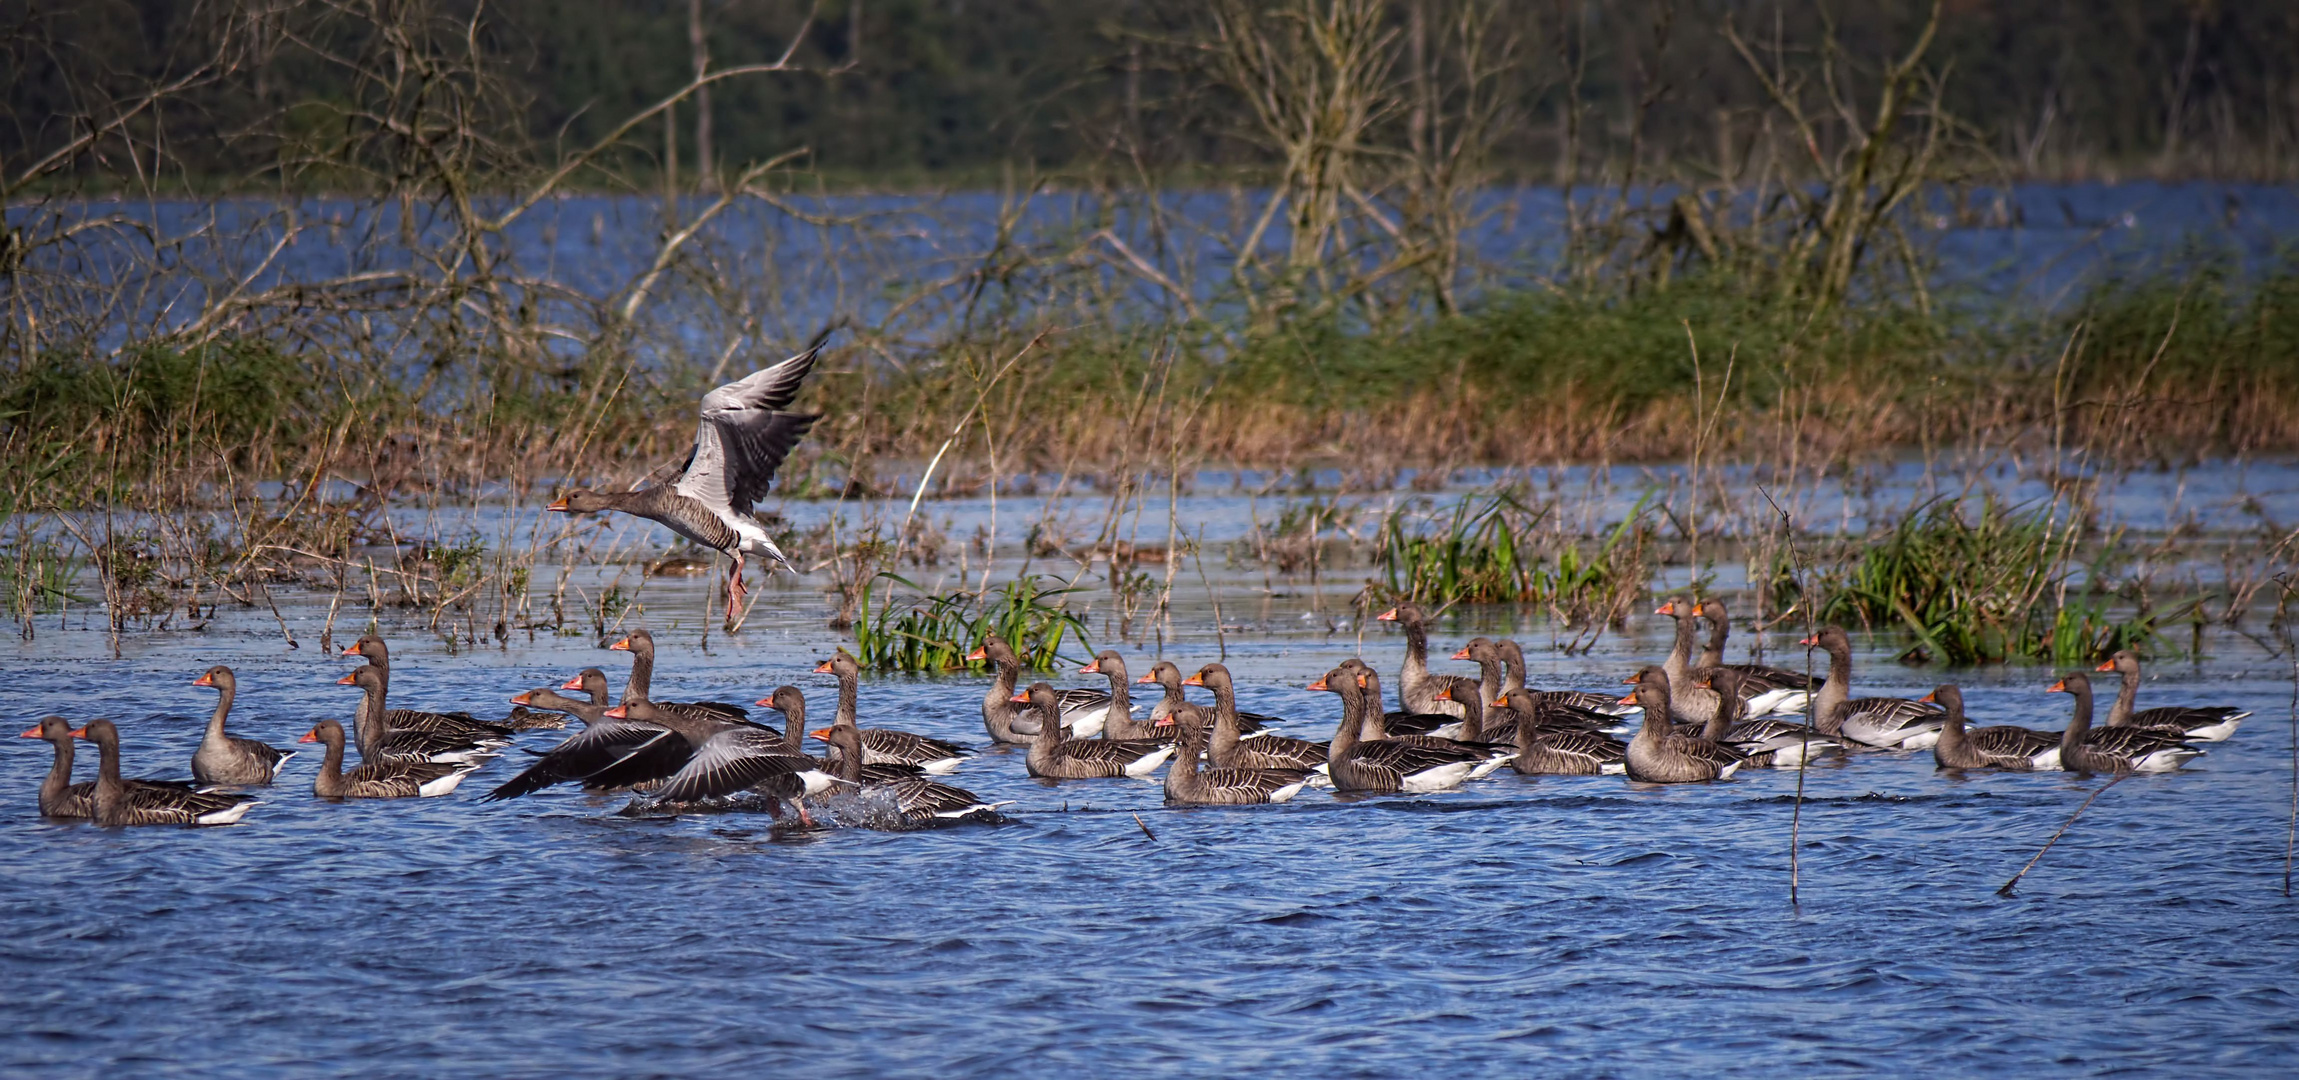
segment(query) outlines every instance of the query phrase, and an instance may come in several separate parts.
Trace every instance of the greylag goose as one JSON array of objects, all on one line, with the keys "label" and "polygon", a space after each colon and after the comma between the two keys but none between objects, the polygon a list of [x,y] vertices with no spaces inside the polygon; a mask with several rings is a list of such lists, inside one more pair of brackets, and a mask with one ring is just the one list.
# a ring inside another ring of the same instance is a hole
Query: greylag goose
[{"label": "greylag goose", "polygon": [[[1354,674],[1358,686],[1363,690],[1365,703],[1361,741],[1395,741],[1449,752],[1459,750],[1478,754],[1484,759],[1471,774],[1470,779],[1481,779],[1506,764],[1515,751],[1510,745],[1432,735],[1396,734],[1387,729],[1388,717],[1379,708],[1382,696],[1378,673],[1360,661],[1353,659],[1342,662],[1340,669]],[[1466,730],[1467,722],[1466,717],[1452,728],[1458,732]]]},{"label": "greylag goose", "polygon": [[1107,708],[1101,734],[1104,739],[1170,741],[1176,737],[1177,729],[1171,725],[1161,725],[1152,720],[1136,720],[1132,714],[1129,673],[1121,655],[1114,650],[1104,649],[1078,670],[1081,675],[1099,674],[1107,679],[1109,686]]},{"label": "greylag goose", "polygon": [[[70,819],[85,819],[93,816],[92,797],[96,781],[74,783],[71,778],[74,760],[74,733],[68,721],[59,716],[47,716],[37,725],[21,733],[21,737],[43,739],[54,746],[54,759],[50,771],[38,791],[38,807],[42,816]],[[131,784],[174,787],[190,791],[206,790],[203,786],[188,782],[152,779],[126,781]]]},{"label": "greylag goose", "polygon": [[[628,776],[614,786],[636,787],[646,780],[659,780],[628,808],[634,812],[670,808],[718,808],[731,802],[738,806],[745,796],[764,796],[769,812],[779,812],[781,800],[794,800],[801,820],[811,825],[802,797],[827,791],[838,781],[822,763],[803,753],[799,736],[803,722],[803,703],[799,704],[800,715],[785,735],[761,724],[702,721],[665,714],[645,703],[629,703],[609,709],[603,716],[616,719],[642,719],[666,726],[687,742],[691,752],[669,776],[643,778]],[[628,762],[608,771],[621,772],[635,767]]]},{"label": "greylag goose", "polygon": [[2177,770],[2204,751],[2187,744],[2177,732],[2138,727],[2092,729],[2093,697],[2087,673],[2073,671],[2051,686],[2047,692],[2068,693],[2075,699],[2071,719],[2060,740],[2060,767],[2069,772],[2105,774],[2167,772]]},{"label": "greylag goose", "polygon": [[1721,599],[1711,598],[1702,601],[1695,607],[1695,614],[1709,623],[1710,635],[1701,653],[1696,670],[1705,672],[1722,669],[1737,673],[1743,703],[1742,716],[1759,717],[1775,713],[1799,712],[1805,708],[1817,683],[1811,675],[1770,665],[1752,663],[1725,664],[1723,655],[1730,631],[1730,617]]},{"label": "greylag goose", "polygon": [[[1159,660],[1153,664],[1150,673],[1135,680],[1136,685],[1155,683],[1163,689],[1162,698],[1151,706],[1149,717],[1152,723],[1161,721],[1176,709],[1188,704],[1182,688],[1186,685],[1206,685],[1196,680],[1185,680],[1178,667],[1169,661]],[[1260,738],[1274,725],[1285,722],[1280,717],[1232,708],[1232,712],[1236,718],[1236,730],[1241,738]],[[1218,745],[1219,734],[1214,738]]]},{"label": "greylag goose", "polygon": [[[813,736],[829,744],[830,751],[822,758],[814,758],[805,751],[807,705],[802,690],[785,684],[758,703],[775,709],[785,717],[784,755],[792,760],[793,766],[803,769],[808,763],[835,779],[843,776],[840,741]],[[935,756],[946,752],[920,748],[910,748],[908,753],[872,761],[868,740],[862,737],[874,732],[856,728],[852,712],[841,708],[832,727],[855,729],[866,750],[861,777],[869,783],[884,783],[903,778],[925,775],[927,771],[919,762],[894,759],[903,756],[915,756],[937,764],[949,759]],[[903,749],[899,740],[887,744]],[[907,735],[903,732],[888,732],[895,735]]]},{"label": "greylag goose", "polygon": [[328,718],[315,725],[298,742],[324,744],[324,757],[312,790],[321,798],[380,799],[445,796],[455,790],[466,776],[477,769],[477,765],[422,762],[388,758],[366,761],[346,774],[342,769],[345,751],[345,734],[339,722]]},{"label": "greylag goose", "polygon": [[2059,770],[2060,766],[2060,735],[2009,725],[1967,729],[1960,687],[1955,684],[1941,684],[1922,700],[1939,704],[1945,712],[1941,736],[1933,748],[1939,769],[1997,769],[2011,771]]},{"label": "greylag goose", "polygon": [[[432,732],[501,745],[507,743],[512,730],[506,726],[480,721],[467,712],[442,712],[418,710],[390,709],[386,703],[384,718],[386,726],[395,731]],[[362,656],[378,678],[378,698],[387,698],[391,665],[387,644],[377,634],[366,634],[342,651],[345,656]]]},{"label": "greylag goose", "polygon": [[1329,777],[1338,793],[1427,793],[1455,788],[1470,778],[1473,771],[1485,764],[1485,754],[1465,748],[1442,749],[1399,740],[1364,741],[1360,735],[1369,725],[1367,713],[1379,715],[1379,702],[1369,698],[1356,670],[1336,668],[1307,689],[1339,693],[1343,700],[1343,715],[1330,746]]},{"label": "greylag goose", "polygon": [[1299,793],[1314,775],[1307,769],[1222,767],[1200,768],[1199,759],[1206,751],[1213,720],[1203,709],[1191,706],[1173,712],[1163,723],[1176,729],[1176,756],[1164,780],[1164,803],[1171,806],[1205,806],[1283,803]]},{"label": "greylag goose", "polygon": [[[1527,690],[1520,679],[1508,678],[1502,652],[1496,644],[1479,637],[1462,651],[1480,666],[1480,678],[1467,686],[1457,679],[1454,686],[1440,693],[1440,699],[1467,703],[1473,700],[1483,704],[1479,738],[1487,740],[1513,743],[1528,719],[1504,703],[1514,691]],[[1543,733],[1567,730],[1595,731],[1611,726],[1617,719],[1611,714],[1588,711],[1574,703],[1586,697],[1583,691],[1548,693],[1534,692],[1534,696],[1523,699],[1538,701],[1542,707],[1541,714],[1528,720]],[[1471,707],[1469,713],[1481,711]]]},{"label": "greylag goose", "polygon": [[1405,602],[1376,616],[1377,621],[1396,622],[1406,635],[1406,650],[1400,676],[1399,693],[1404,712],[1443,715],[1459,718],[1463,713],[1462,703],[1440,700],[1437,694],[1443,687],[1433,681],[1428,668],[1427,615],[1418,605]]},{"label": "greylag goose", "polygon": [[1235,707],[1235,692],[1231,674],[1225,665],[1212,662],[1190,677],[1185,684],[1208,688],[1215,697],[1208,751],[1213,766],[1226,769],[1296,769],[1314,771],[1322,769],[1328,760],[1329,745],[1271,734],[1263,734],[1250,739],[1244,738],[1240,716]]},{"label": "greylag goose", "polygon": [[777,468],[820,415],[782,412],[795,398],[829,335],[827,330],[804,351],[780,363],[713,390],[703,397],[693,446],[682,465],[664,465],[646,478],[647,488],[622,492],[571,490],[545,508],[550,511],[581,514],[616,511],[651,520],[704,547],[728,556],[731,562],[727,580],[726,623],[735,623],[747,592],[743,577],[746,555],[762,555],[778,566],[790,566],[765,525],[753,515],[753,505],[768,493]]},{"label": "greylag goose", "polygon": [[102,826],[185,825],[216,826],[237,823],[257,803],[253,796],[197,789],[173,784],[152,784],[122,779],[117,729],[110,720],[96,719],[70,734],[96,744],[100,754],[99,774],[89,797],[91,820]]},{"label": "greylag goose", "polygon": [[[1542,690],[1544,704],[1553,709],[1561,708],[1608,717],[1618,717],[1634,711],[1633,706],[1620,705],[1618,695],[1606,692],[1585,690]],[[1491,642],[1491,649],[1503,665],[1503,681],[1499,689],[1504,695],[1508,690],[1529,689],[1528,671],[1522,647],[1514,639],[1503,638]],[[1455,659],[1475,659],[1464,651],[1455,654]]]},{"label": "greylag goose", "polygon": [[859,761],[863,755],[859,728],[836,725],[813,732],[812,736],[830,743],[843,781],[858,788],[861,795],[888,797],[906,827],[918,828],[966,822],[993,823],[1002,820],[997,811],[1012,801],[989,802],[962,788],[917,776],[871,779]]},{"label": "greylag goose", "polygon": [[585,720],[585,728],[538,757],[529,767],[481,798],[483,803],[521,797],[560,783],[589,782],[592,777],[607,774],[637,757],[645,763],[632,767],[637,771],[668,776],[692,753],[684,740],[662,725],[629,719],[607,717],[608,708],[565,697],[546,687],[517,694],[511,701],[535,707],[560,710]]},{"label": "greylag goose", "polygon": [[1737,751],[1702,738],[1677,732],[1671,720],[1671,678],[1661,667],[1648,667],[1640,676],[1631,696],[1643,713],[1642,723],[1626,748],[1626,772],[1631,779],[1655,783],[1705,782],[1729,778],[1741,767],[1742,757]]},{"label": "greylag goose", "polygon": [[1517,754],[1510,764],[1518,773],[1528,775],[1615,775],[1626,771],[1626,746],[1619,740],[1599,731],[1565,728],[1544,728],[1537,719],[1547,707],[1543,692],[1521,689],[1508,690],[1495,702],[1523,718],[1535,718],[1530,722],[1519,722],[1515,729]]},{"label": "greylag goose", "polygon": [[287,760],[295,756],[294,752],[281,750],[260,741],[230,736],[225,732],[225,724],[236,696],[236,679],[230,667],[216,665],[192,682],[196,686],[212,687],[219,692],[218,702],[191,763],[194,778],[204,784],[257,785],[272,783]]},{"label": "greylag goose", "polygon": [[354,721],[355,734],[363,762],[388,758],[446,763],[480,763],[495,756],[500,740],[482,740],[432,731],[391,729],[384,703],[384,674],[377,666],[369,663],[338,679],[338,685],[354,685],[364,692]]},{"label": "greylag goose", "polygon": [[[973,751],[965,746],[903,730],[883,728],[859,729],[857,722],[859,663],[841,647],[833,658],[822,662],[814,671],[834,675],[838,685],[838,702],[833,726],[856,727],[865,753],[864,764],[894,764],[912,766],[927,774],[944,775],[954,772]],[[788,725],[791,730],[803,730],[804,700],[796,687],[782,687],[756,704],[772,707],[790,717]],[[794,716],[786,706],[794,702],[800,712]]]},{"label": "greylag goose", "polygon": [[1709,741],[1732,748],[1742,754],[1744,768],[1794,768],[1809,762],[1814,756],[1843,750],[1840,742],[1803,723],[1782,718],[1742,719],[1746,696],[1737,684],[1744,677],[1732,667],[1705,668],[1697,680],[1718,694],[1718,711],[1698,734]]},{"label": "greylag goose", "polygon": [[[1700,686],[1695,676],[1693,651],[1697,635],[1694,608],[1689,599],[1673,598],[1661,604],[1654,613],[1674,619],[1673,647],[1660,667],[1667,674],[1670,685],[1669,703],[1674,712],[1672,721],[1703,726],[1717,713],[1717,695],[1713,690]],[[1636,683],[1642,680],[1642,672],[1624,681]]]},{"label": "greylag goose", "polygon": [[632,657],[632,665],[624,689],[622,703],[645,701],[661,711],[690,717],[699,721],[722,720],[740,722],[747,719],[748,711],[737,705],[715,701],[681,702],[657,702],[651,698],[651,676],[655,661],[656,651],[650,632],[641,628],[633,630],[609,646],[609,650],[629,652]]},{"label": "greylag goose", "polygon": [[557,688],[562,692],[580,692],[586,695],[590,702],[603,710],[610,704],[607,680],[604,672],[596,666],[584,669]]},{"label": "greylag goose", "polygon": [[[986,661],[994,665],[994,681],[982,700],[985,729],[996,743],[1031,746],[1039,733],[1036,712],[1014,704],[1023,699],[1015,694],[1022,663],[1010,644],[1001,638],[991,637],[966,657],[969,662]],[[1101,732],[1110,702],[1106,691],[1071,689],[1057,692],[1057,705],[1067,738],[1088,739]]]},{"label": "greylag goose", "polygon": [[1821,732],[1873,747],[1913,750],[1934,746],[1945,721],[1937,706],[1900,698],[1851,698],[1851,665],[1849,637],[1840,626],[1824,626],[1814,635],[1801,640],[1798,644],[1821,647],[1829,654],[1829,673],[1814,696],[1814,721]]},{"label": "greylag goose", "polygon": [[1014,700],[1028,703],[1037,711],[1040,724],[1027,756],[1027,772],[1034,777],[1058,779],[1081,779],[1126,776],[1145,780],[1176,751],[1174,744],[1149,741],[1123,741],[1062,738],[1058,695],[1051,685],[1039,681]]},{"label": "greylag goose", "polygon": [[2101,672],[2114,671],[2120,674],[2120,687],[2104,725],[2109,728],[2136,727],[2172,731],[2192,742],[2217,742],[2229,738],[2252,712],[2229,706],[2180,706],[2158,707],[2134,712],[2136,694],[2141,678],[2139,658],[2134,651],[2124,648],[2094,669]]}]

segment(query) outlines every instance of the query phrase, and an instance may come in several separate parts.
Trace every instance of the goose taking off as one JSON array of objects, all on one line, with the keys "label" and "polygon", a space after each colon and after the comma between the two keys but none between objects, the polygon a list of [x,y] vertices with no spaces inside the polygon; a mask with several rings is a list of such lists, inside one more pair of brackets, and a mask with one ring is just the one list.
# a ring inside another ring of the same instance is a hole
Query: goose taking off
[{"label": "goose taking off", "polygon": [[650,485],[640,490],[617,492],[569,491],[545,509],[569,513],[618,511],[654,521],[696,543],[729,556],[727,623],[733,624],[747,591],[743,583],[744,556],[757,553],[786,568],[790,563],[752,512],[753,504],[767,493],[780,463],[820,416],[777,411],[791,404],[831,331],[825,330],[806,350],[782,362],[711,391],[702,398],[693,449],[682,464],[661,466],[646,478]]}]

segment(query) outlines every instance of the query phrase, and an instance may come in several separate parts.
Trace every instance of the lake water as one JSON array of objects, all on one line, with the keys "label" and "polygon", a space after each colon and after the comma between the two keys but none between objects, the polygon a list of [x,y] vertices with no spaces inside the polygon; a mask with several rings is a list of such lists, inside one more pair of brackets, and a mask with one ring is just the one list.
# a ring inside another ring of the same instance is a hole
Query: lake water
[{"label": "lake water", "polygon": [[[0,1040],[5,1075],[892,1075],[1560,1074],[1609,1076],[2177,1072],[2181,1075],[2286,1075],[2299,1066],[2299,907],[2281,894],[2291,786],[2289,663],[2227,634],[2201,661],[2155,664],[2145,701],[2237,703],[2259,714],[2181,774],[2130,779],[2100,799],[2008,900],[1994,893],[2100,782],[2061,774],[1945,776],[1926,755],[1867,754],[1807,771],[1799,820],[1796,774],[1760,772],[1711,786],[1651,787],[1609,778],[1493,778],[1452,794],[1344,802],[1314,790],[1281,807],[1168,811],[1153,783],[1029,781],[1018,753],[985,751],[954,780],[1012,806],[1010,824],[911,834],[782,831],[750,813],[635,821],[614,815],[623,801],[560,790],[500,805],[475,801],[525,757],[514,750],[446,799],[331,805],[310,797],[315,755],[299,757],[241,826],[196,832],[47,823],[33,807],[49,748],[14,738],[0,759],[0,977],[11,1018]],[[357,692],[334,684],[350,663],[315,647],[326,604],[289,596],[282,612],[305,647],[286,650],[268,611],[226,613],[204,632],[128,633],[115,660],[100,620],[47,619],[34,641],[0,643],[16,729],[49,711],[121,722],[130,774],[182,773],[214,698],[188,682],[216,661],[239,670],[238,732],[286,745],[320,716],[348,717]],[[831,683],[810,668],[837,643],[804,589],[779,589],[745,634],[699,641],[700,579],[650,584],[660,697],[750,700],[791,681],[828,711]],[[394,703],[490,712],[510,694],[599,664],[619,681],[626,659],[587,637],[549,637],[453,653],[418,625],[384,624],[395,645]],[[1402,644],[1388,627],[1328,633],[1295,592],[1270,599],[1260,630],[1225,640],[1246,704],[1329,736],[1336,701],[1299,687],[1358,651],[1394,673]],[[981,744],[979,678],[867,678],[863,720]],[[1660,617],[1642,617],[1583,657],[1532,649],[1537,684],[1599,688],[1666,651]],[[2057,726],[2067,706],[2042,668],[1960,671],[1978,718]],[[1942,674],[1896,666],[1875,641],[1857,657],[1862,691],[1916,696]],[[1188,605],[1165,654],[1192,665],[1216,656],[1209,612]],[[1481,608],[1437,628],[1440,656],[1474,633],[1546,631]],[[1791,822],[1800,830],[1800,904],[1788,902]],[[1124,646],[1138,669],[1154,645]]]}]

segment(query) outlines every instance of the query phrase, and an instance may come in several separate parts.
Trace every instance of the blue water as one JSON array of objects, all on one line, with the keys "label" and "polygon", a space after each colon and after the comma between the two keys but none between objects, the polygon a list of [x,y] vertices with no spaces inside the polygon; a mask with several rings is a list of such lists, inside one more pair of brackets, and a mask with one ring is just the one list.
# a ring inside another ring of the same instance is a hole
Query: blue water
[{"label": "blue water", "polygon": [[[513,752],[447,799],[336,805],[309,796],[314,758],[301,756],[240,827],[110,830],[41,821],[32,800],[49,748],[13,738],[0,758],[0,979],[9,1020],[0,1033],[0,1072],[9,1076],[618,1075],[1556,1074],[1604,1076],[2108,1073],[2291,1075],[2299,1056],[2299,907],[2281,895],[2290,783],[2288,666],[2229,634],[2203,662],[2157,664],[2144,700],[2240,703],[2260,714],[2180,775],[2129,779],[2101,798],[2007,901],[1994,893],[2100,782],[2061,775],[1940,775],[1925,755],[1869,754],[1809,771],[1799,821],[1793,772],[1666,789],[1605,778],[1494,778],[1453,794],[1343,802],[1314,790],[1283,807],[1169,811],[1152,783],[1029,781],[1017,753],[986,751],[954,779],[983,795],[1017,801],[1010,824],[914,834],[779,831],[757,814],[620,819],[620,801],[561,790],[498,806],[475,802],[525,755]],[[234,730],[285,745],[319,716],[347,717],[355,691],[333,685],[348,663],[314,647],[325,606],[296,601],[283,613],[306,646],[286,651],[267,612],[222,618],[204,633],[128,633],[115,660],[102,630],[42,626],[35,641],[1,644],[16,729],[47,711],[121,721],[131,773],[182,772],[213,698],[188,682],[210,662],[235,664],[242,688]],[[774,611],[738,639],[666,628],[700,584],[659,585],[657,696],[749,700],[788,680],[828,711],[830,683],[809,669],[834,643],[812,610]],[[391,624],[396,704],[489,710],[509,694],[597,663],[619,680],[625,658],[586,638],[547,638],[454,655],[418,627]],[[1335,699],[1297,689],[1358,647],[1356,638],[1302,631],[1227,640],[1245,703],[1329,734]],[[981,743],[978,679],[867,679],[863,720]],[[1982,719],[2056,725],[2067,707],[2041,668],[1959,672]],[[1648,617],[1581,658],[1534,653],[1536,683],[1601,687],[1666,647]],[[1862,691],[1915,695],[1941,674],[1895,666],[1873,649],[1859,656]],[[1440,655],[1471,634],[1508,628],[1504,612],[1475,611],[1438,629]],[[1399,638],[1370,630],[1363,655],[1394,672]],[[1800,904],[1788,901],[1791,821],[1800,829]],[[1192,633],[1167,654],[1196,664],[1218,645]]]}]

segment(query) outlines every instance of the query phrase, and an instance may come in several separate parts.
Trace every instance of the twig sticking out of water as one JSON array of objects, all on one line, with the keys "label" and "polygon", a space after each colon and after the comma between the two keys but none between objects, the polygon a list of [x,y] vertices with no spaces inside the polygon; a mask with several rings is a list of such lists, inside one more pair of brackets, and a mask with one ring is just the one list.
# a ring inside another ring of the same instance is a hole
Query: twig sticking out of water
[{"label": "twig sticking out of water", "polygon": [[1142,820],[1137,812],[1131,816],[1146,837],[1154,843],[1157,839],[1154,834]]},{"label": "twig sticking out of water", "polygon": [[[1807,645],[1805,670],[1807,690],[1803,711],[1804,725],[1797,768],[1797,783],[1792,809],[1790,848],[1790,899],[1792,908],[1798,903],[1799,881],[1799,850],[1801,806],[1804,795],[1810,743],[1815,727],[1816,694],[1809,690],[1812,684],[1812,648]],[[1796,548],[1794,527],[1791,517],[1773,498],[1763,485],[1758,484],[1757,489],[1779,518],[1783,539],[1801,595],[1804,564]],[[1817,628],[1813,623],[1812,606],[1807,602],[1805,606],[1808,641],[1817,637]]]},{"label": "twig sticking out of water", "polygon": [[2117,776],[2093,791],[2062,826],[2055,832],[2021,870],[1996,891],[1999,897],[2011,897],[2016,886],[2058,839],[2068,831],[2076,821],[2100,795],[2133,774],[2125,773]]}]

